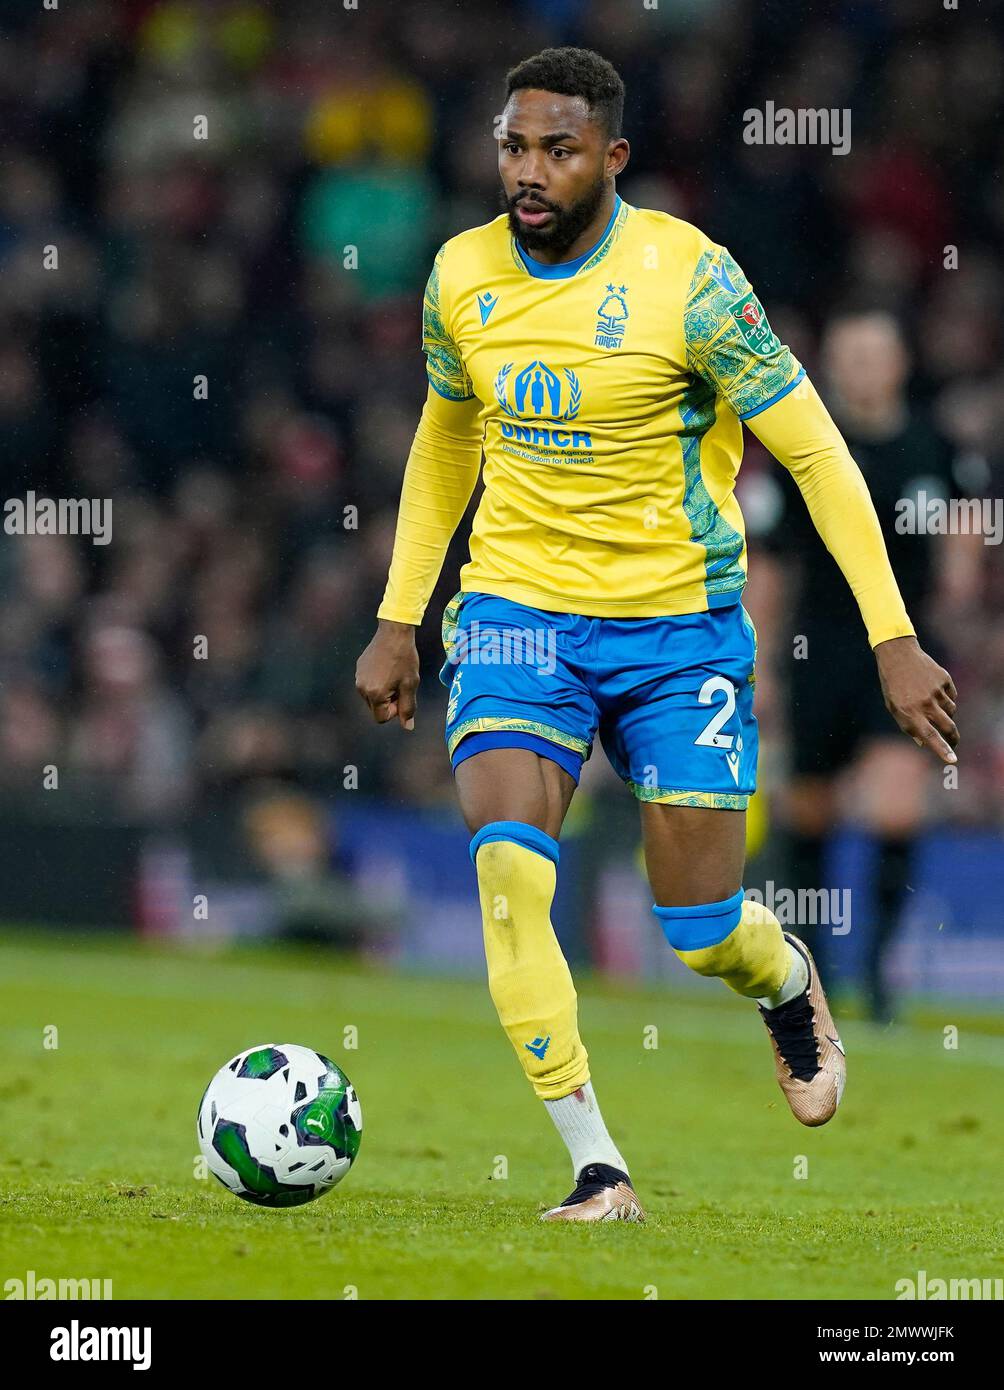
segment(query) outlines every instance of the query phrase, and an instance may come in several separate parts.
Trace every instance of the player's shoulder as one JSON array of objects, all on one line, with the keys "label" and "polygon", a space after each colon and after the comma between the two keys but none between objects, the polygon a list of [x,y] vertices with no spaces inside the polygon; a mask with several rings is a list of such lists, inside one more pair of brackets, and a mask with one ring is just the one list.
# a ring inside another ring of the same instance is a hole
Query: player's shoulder
[{"label": "player's shoulder", "polygon": [[632,210],[634,235],[644,244],[651,244],[667,257],[665,264],[674,268],[683,291],[691,295],[708,276],[721,276],[722,269],[739,279],[741,272],[725,247],[716,241],[697,225],[674,215],[660,210],[636,207]]},{"label": "player's shoulder", "polygon": [[510,236],[507,217],[504,213],[484,224],[463,230],[448,238],[440,247],[436,256],[436,265],[441,276],[448,275],[462,280],[471,276],[476,277],[488,267],[497,263],[500,257],[508,258]]},{"label": "player's shoulder", "polygon": [[635,233],[661,244],[670,245],[675,256],[683,260],[693,259],[694,264],[706,251],[717,252],[724,249],[712,240],[703,230],[694,224],[667,212],[634,206],[632,210]]}]

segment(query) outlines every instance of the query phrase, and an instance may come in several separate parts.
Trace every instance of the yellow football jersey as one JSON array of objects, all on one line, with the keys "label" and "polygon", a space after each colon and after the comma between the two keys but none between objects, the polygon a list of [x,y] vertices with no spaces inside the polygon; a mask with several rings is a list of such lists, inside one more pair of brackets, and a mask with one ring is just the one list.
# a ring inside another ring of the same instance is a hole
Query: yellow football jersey
[{"label": "yellow football jersey", "polygon": [[607,230],[594,249],[578,260],[551,267],[532,260],[511,236],[506,215],[448,240],[437,256],[424,299],[424,342],[430,382],[439,394],[456,402],[476,397],[482,404],[485,491],[476,516],[460,586],[547,609],[595,616],[647,616],[701,611],[736,601],[745,582],[745,540],[734,487],[742,450],[741,420],[756,414],[794,388],[803,371],[772,332],[760,303],[733,257],[695,227],[666,214],[634,207],[617,198]]},{"label": "yellow football jersey", "polygon": [[549,267],[530,258],[510,235],[506,216],[450,239],[439,251],[426,290],[422,331],[430,386],[405,470],[392,559],[378,618],[415,625],[421,623],[452,537],[475,489],[484,451],[485,491],[476,515],[460,586],[548,610],[603,617],[646,617],[704,611],[738,601],[745,581],[746,557],[743,522],[733,489],[741,458],[743,420],[797,481],[815,525],[857,598],[872,646],[914,632],[889,564],[882,533],[865,481],[818,394],[793,356],[772,332],[760,303],[731,254],[693,226],[661,213],[631,207],[618,198],[602,239],[580,259]]}]

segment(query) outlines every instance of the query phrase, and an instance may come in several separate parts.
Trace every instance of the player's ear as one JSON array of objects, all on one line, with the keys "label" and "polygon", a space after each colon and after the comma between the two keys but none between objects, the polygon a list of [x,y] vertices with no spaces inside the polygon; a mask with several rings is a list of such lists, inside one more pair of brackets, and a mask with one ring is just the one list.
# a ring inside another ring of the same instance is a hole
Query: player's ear
[{"label": "player's ear", "polygon": [[622,136],[609,142],[607,156],[608,175],[615,177],[620,174],[627,165],[630,155],[630,145]]}]

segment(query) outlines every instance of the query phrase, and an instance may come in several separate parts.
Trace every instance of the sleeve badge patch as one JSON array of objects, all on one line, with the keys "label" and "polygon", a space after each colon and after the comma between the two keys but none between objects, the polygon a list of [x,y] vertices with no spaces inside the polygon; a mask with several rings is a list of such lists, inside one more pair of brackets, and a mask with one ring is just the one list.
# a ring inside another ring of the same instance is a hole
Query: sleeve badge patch
[{"label": "sleeve badge patch", "polygon": [[767,356],[781,349],[781,343],[772,330],[762,306],[754,294],[750,293],[736,300],[730,307],[731,315],[748,347],[759,356]]}]

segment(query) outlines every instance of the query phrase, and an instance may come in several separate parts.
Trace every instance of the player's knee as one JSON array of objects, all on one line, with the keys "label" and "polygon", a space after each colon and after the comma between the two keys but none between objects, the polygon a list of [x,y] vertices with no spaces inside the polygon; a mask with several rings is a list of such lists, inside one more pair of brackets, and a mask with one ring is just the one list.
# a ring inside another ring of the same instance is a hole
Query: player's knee
[{"label": "player's knee", "polygon": [[[486,823],[474,834],[470,842],[470,856],[482,887],[498,885],[519,873],[522,883],[538,878],[543,882],[553,882],[560,852],[559,842],[544,831],[528,823],[512,820],[501,820]],[[539,874],[541,858],[553,867],[549,873]]]},{"label": "player's knee", "polygon": [[668,942],[683,962],[702,975],[715,976],[721,973],[718,948],[729,938],[739,925],[743,913],[744,891],[741,887],[733,896],[715,903],[681,907],[653,905],[653,911],[659,919]]}]

